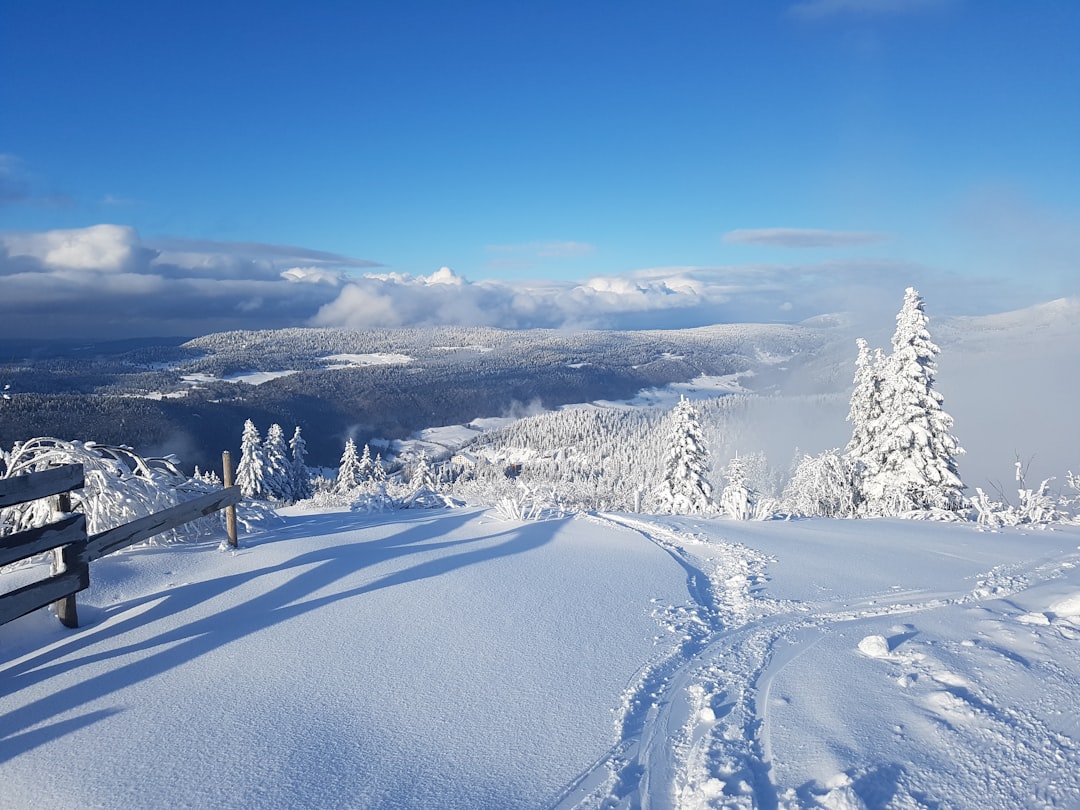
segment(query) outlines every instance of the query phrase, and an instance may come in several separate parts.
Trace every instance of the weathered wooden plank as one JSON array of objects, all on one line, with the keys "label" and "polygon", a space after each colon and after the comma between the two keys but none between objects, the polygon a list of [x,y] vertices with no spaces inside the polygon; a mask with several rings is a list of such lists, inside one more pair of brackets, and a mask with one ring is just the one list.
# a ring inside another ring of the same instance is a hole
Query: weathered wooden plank
[{"label": "weathered wooden plank", "polygon": [[82,488],[84,484],[84,472],[81,464],[73,464],[42,471],[0,479],[0,508],[55,495],[65,491]]},{"label": "weathered wooden plank", "polygon": [[71,543],[86,540],[86,520],[84,514],[71,514],[54,523],[5,536],[0,538],[0,566]]},{"label": "weathered wooden plank", "polygon": [[0,596],[0,624],[3,624],[86,588],[89,586],[89,568],[85,565],[27,585]]},{"label": "weathered wooden plank", "polygon": [[224,508],[239,502],[242,498],[239,487],[235,486],[204,495],[90,537],[88,544],[88,559],[92,561],[108,554]]}]

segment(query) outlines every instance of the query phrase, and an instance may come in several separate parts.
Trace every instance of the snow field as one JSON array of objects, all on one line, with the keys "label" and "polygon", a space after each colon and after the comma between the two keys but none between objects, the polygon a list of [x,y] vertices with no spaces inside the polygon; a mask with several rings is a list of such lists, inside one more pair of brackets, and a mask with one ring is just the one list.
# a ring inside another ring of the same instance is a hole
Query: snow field
[{"label": "snow field", "polygon": [[[630,535],[574,520],[521,524],[497,522],[476,511],[435,512],[380,522],[348,515],[290,516],[288,526],[232,554],[187,548],[116,555],[92,570],[93,589],[80,600],[87,627],[68,635],[43,611],[0,629],[5,656],[0,707],[8,754],[0,764],[5,800],[13,806],[148,807],[167,795],[177,807],[534,807],[604,749],[611,736],[613,706],[639,667],[662,650],[649,599],[676,600],[684,593],[681,573],[659,549]],[[60,765],[70,757],[81,766],[70,780]]]},{"label": "snow field", "polygon": [[168,801],[189,807],[716,808],[795,810],[863,808],[1071,808],[1080,806],[1080,723],[1075,708],[1080,680],[1080,529],[979,531],[971,525],[898,520],[747,522],[710,518],[609,514],[530,523],[502,522],[477,509],[371,516],[293,511],[234,555],[199,545],[132,551],[94,563],[91,591],[79,599],[84,628],[66,632],[44,610],[0,628],[0,777],[6,806],[152,807]]}]

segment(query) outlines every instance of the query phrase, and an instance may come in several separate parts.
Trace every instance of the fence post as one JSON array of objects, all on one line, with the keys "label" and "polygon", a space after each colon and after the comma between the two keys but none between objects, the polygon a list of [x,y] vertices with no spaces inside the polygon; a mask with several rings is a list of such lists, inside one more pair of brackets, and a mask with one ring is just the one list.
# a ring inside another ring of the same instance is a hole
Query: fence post
[{"label": "fence post", "polygon": [[[237,533],[237,526],[236,509],[235,505],[230,505],[226,507],[226,528],[228,540],[228,546],[231,548],[238,548]],[[233,472],[230,452],[226,450],[222,452],[223,474],[223,483],[226,488],[233,486]]]},{"label": "fence post", "polygon": [[[71,594],[55,602],[54,607],[58,619],[66,628],[78,628],[79,624],[75,595]],[[66,514],[72,512],[72,505],[70,492],[62,492],[57,495],[59,512]],[[64,559],[62,548],[53,549],[53,562],[52,566],[54,573],[59,573],[66,569],[66,563]]]}]

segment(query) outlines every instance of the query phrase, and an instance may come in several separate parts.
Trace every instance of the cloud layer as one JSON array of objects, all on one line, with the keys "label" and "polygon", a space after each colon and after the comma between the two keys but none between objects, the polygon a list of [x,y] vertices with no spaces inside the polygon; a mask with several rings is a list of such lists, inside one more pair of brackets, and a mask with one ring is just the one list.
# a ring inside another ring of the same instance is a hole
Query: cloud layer
[{"label": "cloud layer", "polygon": [[[848,312],[889,323],[905,286],[918,285],[940,314],[956,301],[968,312],[991,311],[999,304],[1019,303],[999,287],[936,275],[918,265],[885,260],[859,259],[784,265],[661,267],[575,281],[526,282],[472,281],[446,267],[424,277],[379,270],[374,262],[299,247],[176,239],[144,243],[132,227],[103,224],[82,229],[0,234],[0,337],[95,337],[100,339],[138,336],[197,335],[219,331],[312,325],[355,328],[437,325],[482,325],[509,328],[678,328],[739,321],[796,321],[823,313]],[[737,239],[759,244],[835,246],[863,243],[875,234],[779,230],[734,232]]]},{"label": "cloud layer", "polygon": [[188,335],[242,328],[276,328],[301,324],[333,298],[350,271],[378,266],[373,262],[288,246],[228,243],[175,239],[146,244],[132,227],[103,224],[79,229],[0,234],[0,336],[110,337]]},{"label": "cloud layer", "polygon": [[784,228],[768,228],[764,229],[741,229],[730,231],[724,235],[723,240],[728,243],[788,248],[833,248],[859,246],[879,243],[887,239],[887,235],[874,232]]}]

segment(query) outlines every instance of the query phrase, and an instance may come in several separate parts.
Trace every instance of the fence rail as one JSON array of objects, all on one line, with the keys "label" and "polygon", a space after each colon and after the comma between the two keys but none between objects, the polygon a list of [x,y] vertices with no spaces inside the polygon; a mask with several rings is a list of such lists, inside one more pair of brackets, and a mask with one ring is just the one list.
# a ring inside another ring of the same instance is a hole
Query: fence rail
[{"label": "fence rail", "polygon": [[[53,573],[49,576],[0,595],[0,625],[50,604],[56,603],[58,617],[65,626],[78,627],[74,594],[89,587],[89,563],[108,554],[238,503],[241,499],[240,487],[232,486],[187,501],[112,529],[87,537],[85,514],[68,514],[53,523],[0,538],[0,567],[51,550],[54,554]],[[58,495],[62,512],[70,511],[70,492],[85,486],[83,466],[75,464],[0,480],[0,508]],[[234,536],[230,533],[230,544],[234,543]]]}]

